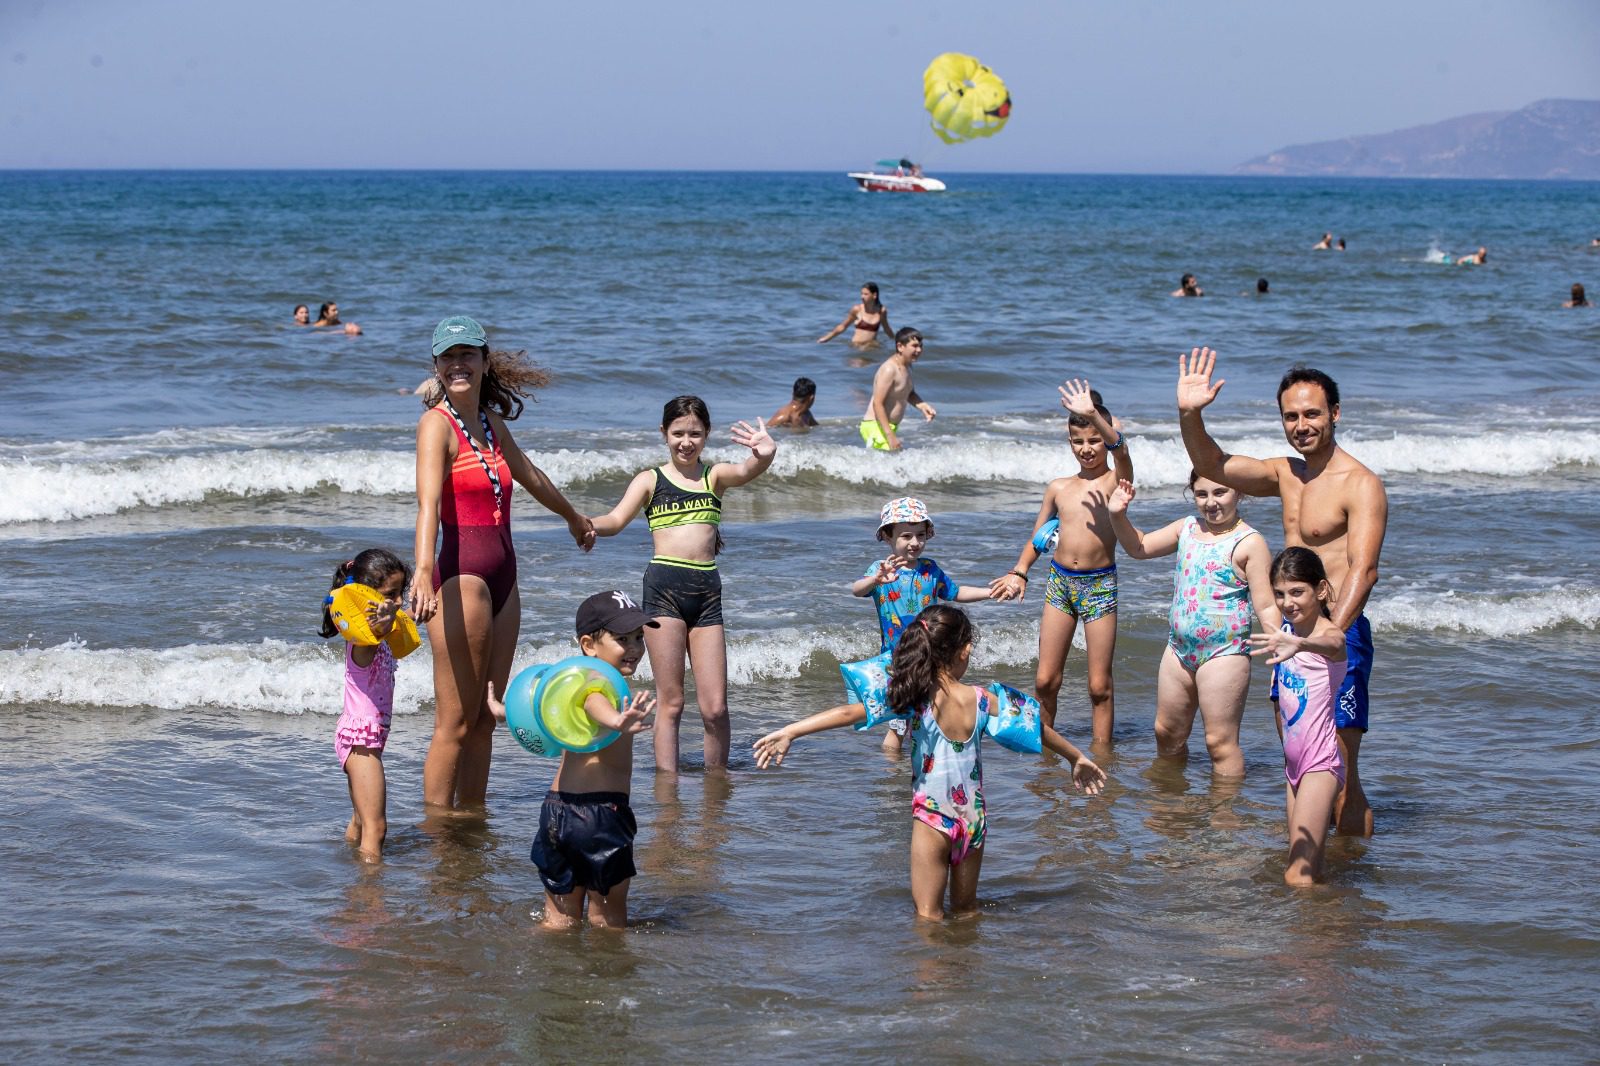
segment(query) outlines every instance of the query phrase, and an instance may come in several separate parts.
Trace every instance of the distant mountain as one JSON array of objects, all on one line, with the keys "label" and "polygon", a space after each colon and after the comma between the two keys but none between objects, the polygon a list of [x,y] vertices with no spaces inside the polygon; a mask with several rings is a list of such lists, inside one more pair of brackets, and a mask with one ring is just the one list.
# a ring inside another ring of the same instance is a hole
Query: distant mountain
[{"label": "distant mountain", "polygon": [[1600,101],[1544,99],[1517,111],[1480,113],[1388,133],[1287,147],[1247,161],[1234,169],[1239,174],[1306,176],[1345,176],[1600,180]]}]

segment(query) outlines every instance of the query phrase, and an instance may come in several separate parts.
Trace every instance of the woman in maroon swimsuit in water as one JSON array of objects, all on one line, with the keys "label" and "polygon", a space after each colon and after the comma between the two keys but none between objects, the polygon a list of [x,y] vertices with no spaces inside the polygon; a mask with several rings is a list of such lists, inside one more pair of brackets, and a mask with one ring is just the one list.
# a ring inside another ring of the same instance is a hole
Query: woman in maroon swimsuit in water
[{"label": "woman in maroon swimsuit in water", "polygon": [[419,508],[415,541],[415,570],[410,607],[417,620],[427,624],[434,669],[436,721],[424,767],[424,801],[431,811],[481,807],[485,799],[495,721],[485,705],[487,685],[504,692],[521,623],[516,564],[509,523],[512,482],[522,485],[541,505],[564,518],[579,547],[592,548],[594,528],[517,446],[505,424],[520,415],[526,391],[546,384],[546,375],[517,355],[490,350],[482,327],[470,317],[444,318],[433,334],[435,387],[427,391],[417,433],[416,479]]},{"label": "woman in maroon swimsuit in water", "polygon": [[818,339],[818,343],[825,343],[853,326],[853,330],[850,343],[856,347],[875,344],[880,330],[892,339],[893,331],[888,322],[886,308],[879,302],[879,286],[870,281],[863,284],[860,294],[862,301],[852,307],[844,320],[838,325]]}]

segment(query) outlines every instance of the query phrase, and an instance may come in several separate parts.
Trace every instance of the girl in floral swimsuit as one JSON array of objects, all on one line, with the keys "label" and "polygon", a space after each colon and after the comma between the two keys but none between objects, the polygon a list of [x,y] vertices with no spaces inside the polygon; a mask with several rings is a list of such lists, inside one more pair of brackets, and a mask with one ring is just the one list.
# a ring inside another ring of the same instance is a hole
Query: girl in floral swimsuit
[{"label": "girl in floral swimsuit", "polygon": [[1268,576],[1271,558],[1263,537],[1238,516],[1238,491],[1190,472],[1189,487],[1199,514],[1175,521],[1152,532],[1141,532],[1130,523],[1126,510],[1136,494],[1130,481],[1120,481],[1108,504],[1113,528],[1124,551],[1133,559],[1148,559],[1177,553],[1177,563],[1168,642],[1159,667],[1155,732],[1159,755],[1185,757],[1197,707],[1203,715],[1206,742],[1216,777],[1242,778],[1245,764],[1238,737],[1250,680],[1249,642],[1253,606],[1264,627],[1275,630],[1280,622]]},{"label": "girl in floral swimsuit", "polygon": [[[913,789],[911,849],[911,892],[919,917],[943,918],[947,889],[951,911],[974,911],[986,829],[980,744],[984,732],[1000,738],[1001,722],[1024,717],[1036,731],[1032,746],[1010,745],[1035,752],[1042,745],[1072,764],[1074,786],[1093,795],[1101,791],[1106,774],[1077,748],[1039,720],[1037,702],[999,685],[988,690],[963,683],[976,635],[964,611],[937,604],[924,610],[905,632],[894,653],[888,699],[893,714],[908,721],[912,734]],[[868,714],[861,704],[850,704],[820,713],[769,734],[755,743],[758,767],[780,764],[795,738],[864,721]],[[1029,705],[1019,717],[1000,702],[1026,701]]]}]

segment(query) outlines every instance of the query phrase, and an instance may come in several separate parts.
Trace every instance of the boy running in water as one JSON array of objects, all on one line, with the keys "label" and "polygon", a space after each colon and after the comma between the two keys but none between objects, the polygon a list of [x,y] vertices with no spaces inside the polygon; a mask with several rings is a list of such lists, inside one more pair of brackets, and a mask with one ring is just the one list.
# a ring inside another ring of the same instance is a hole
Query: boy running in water
[{"label": "boy running in water", "polygon": [[896,352],[875,372],[872,396],[859,428],[862,438],[873,449],[889,451],[899,450],[902,444],[896,434],[908,404],[916,407],[929,422],[936,416],[936,409],[918,396],[912,382],[911,367],[922,355],[922,335],[914,328],[904,327],[895,334]]}]

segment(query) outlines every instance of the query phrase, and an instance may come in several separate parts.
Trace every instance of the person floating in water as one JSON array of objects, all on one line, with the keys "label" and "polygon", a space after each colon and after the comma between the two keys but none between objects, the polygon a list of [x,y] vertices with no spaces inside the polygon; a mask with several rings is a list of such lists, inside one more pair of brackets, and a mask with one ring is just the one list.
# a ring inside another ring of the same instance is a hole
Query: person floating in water
[{"label": "person floating in water", "polygon": [[1169,295],[1176,297],[1200,297],[1205,294],[1198,284],[1196,277],[1191,273],[1186,273],[1181,276],[1179,288]]},{"label": "person floating in water", "polygon": [[1325,232],[1317,244],[1313,246],[1313,250],[1330,250],[1333,245],[1333,237],[1331,233]]},{"label": "person floating in water", "polygon": [[1584,286],[1580,283],[1574,283],[1571,287],[1569,300],[1562,306],[1566,308],[1573,308],[1594,306],[1587,298]]},{"label": "person floating in water", "polygon": [[1475,252],[1468,255],[1458,257],[1454,260],[1457,265],[1482,265],[1486,263],[1487,257],[1486,246],[1479,246]]},{"label": "person floating in water", "polygon": [[1260,296],[1269,295],[1269,283],[1268,279],[1264,277],[1257,278],[1255,289],[1255,295]]},{"label": "person floating in water", "polygon": [[293,314],[293,321],[298,326],[307,326],[311,325],[311,321],[308,306],[304,304],[299,304],[295,306]]},{"label": "person floating in water", "polygon": [[1342,252],[1346,251],[1346,242],[1344,238],[1340,237],[1336,243],[1336,249]]}]

